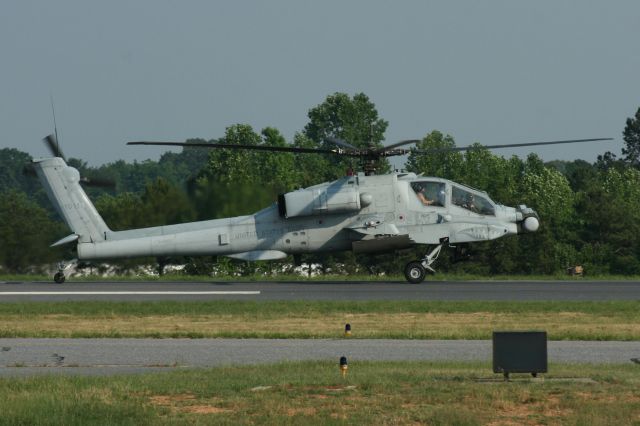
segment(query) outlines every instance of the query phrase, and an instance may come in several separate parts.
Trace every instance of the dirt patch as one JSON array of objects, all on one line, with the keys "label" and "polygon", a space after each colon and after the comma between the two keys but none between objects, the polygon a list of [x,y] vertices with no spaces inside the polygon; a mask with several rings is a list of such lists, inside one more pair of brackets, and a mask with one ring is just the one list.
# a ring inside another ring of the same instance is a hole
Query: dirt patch
[{"label": "dirt patch", "polygon": [[581,399],[588,401],[602,403],[611,403],[616,402],[635,403],[640,402],[640,396],[630,393],[616,394],[616,395],[586,392],[576,392],[575,395]]},{"label": "dirt patch", "polygon": [[177,394],[175,395],[156,395],[149,398],[150,402],[155,405],[168,406],[173,406],[177,404],[177,403],[181,403],[187,401],[192,401],[196,399],[194,395],[190,394]]},{"label": "dirt patch", "polygon": [[523,423],[519,421],[510,420],[506,419],[502,419],[500,420],[499,420],[487,423],[486,426],[521,426]]},{"label": "dirt patch", "polygon": [[199,402],[195,396],[191,394],[178,394],[174,395],[156,395],[149,397],[151,404],[169,408],[173,412],[177,412],[195,414],[218,414],[231,413],[233,410],[212,405],[204,404],[194,404],[195,401]]},{"label": "dirt patch", "polygon": [[357,389],[357,386],[353,385],[341,386],[343,385],[330,385],[321,387],[315,386],[304,386],[299,388],[289,387],[286,389],[291,390],[300,390],[310,392],[308,391],[315,392],[337,392],[348,391]]},{"label": "dirt patch", "polygon": [[308,395],[309,398],[320,399],[324,400],[329,398],[329,396],[325,394],[312,394]]},{"label": "dirt patch", "polygon": [[414,403],[404,403],[400,406],[404,409],[409,409],[411,410],[416,409],[419,407],[418,404]]},{"label": "dirt patch", "polygon": [[526,396],[522,402],[518,403],[504,401],[496,407],[497,419],[487,424],[493,426],[502,425],[536,425],[540,424],[540,417],[557,421],[561,421],[561,419],[571,414],[573,410],[566,408],[562,408],[560,399],[556,396],[550,395],[543,401],[533,401]]},{"label": "dirt patch", "polygon": [[218,414],[229,413],[233,411],[228,409],[207,405],[191,405],[189,406],[179,407],[178,411],[195,414]]},{"label": "dirt patch", "polygon": [[287,409],[287,413],[286,411],[287,416],[292,417],[298,415],[302,415],[311,416],[316,415],[317,411],[315,408],[311,407],[305,407],[301,408],[291,408]]},{"label": "dirt patch", "polygon": [[324,389],[325,391],[340,392],[345,391],[354,390],[358,387],[351,385],[349,386],[329,386]]},{"label": "dirt patch", "polygon": [[94,387],[80,391],[80,399],[95,399],[107,404],[111,404],[114,403],[115,399],[111,390],[102,388]]}]

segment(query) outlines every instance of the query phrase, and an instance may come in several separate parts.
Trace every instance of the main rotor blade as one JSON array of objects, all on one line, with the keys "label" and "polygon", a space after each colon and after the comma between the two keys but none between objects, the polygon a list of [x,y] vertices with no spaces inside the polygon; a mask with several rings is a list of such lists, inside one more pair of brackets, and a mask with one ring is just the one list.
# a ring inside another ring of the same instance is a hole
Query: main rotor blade
[{"label": "main rotor blade", "polygon": [[481,145],[462,147],[432,148],[434,149],[419,149],[407,150],[407,153],[428,154],[448,152],[454,152],[475,150],[482,149],[497,149],[513,147],[519,147],[562,144],[577,143],[600,141],[609,141],[614,139],[612,138],[594,138],[590,139],[565,140],[557,141],[535,142],[513,144],[491,145]]},{"label": "main rotor blade", "polygon": [[347,149],[358,150],[358,148],[351,144],[343,140],[338,138],[329,137],[324,139],[326,141]]},{"label": "main rotor blade", "polygon": [[400,146],[416,143],[421,142],[420,140],[413,139],[411,140],[405,140],[377,149],[376,152],[380,153],[394,149]]},{"label": "main rotor blade", "polygon": [[54,157],[59,157],[65,160],[66,162],[66,159],[59,146],[57,139],[53,134],[50,134],[43,138],[43,141],[50,151]]},{"label": "main rotor blade", "polygon": [[204,143],[190,143],[168,142],[134,141],[136,142],[127,142],[127,145],[148,145],[171,146],[194,147],[199,147],[213,149],[243,149],[261,151],[286,152],[297,153],[307,153],[328,154],[350,156],[360,156],[360,154],[356,155],[352,153],[343,151],[323,149],[298,147],[287,147],[263,145],[222,144]]}]

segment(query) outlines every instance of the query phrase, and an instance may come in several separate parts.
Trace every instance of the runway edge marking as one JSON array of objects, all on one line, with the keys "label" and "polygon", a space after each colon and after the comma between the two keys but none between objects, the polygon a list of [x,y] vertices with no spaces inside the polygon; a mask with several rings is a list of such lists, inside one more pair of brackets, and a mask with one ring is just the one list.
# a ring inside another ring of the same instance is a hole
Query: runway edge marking
[{"label": "runway edge marking", "polygon": [[0,296],[19,296],[26,295],[30,296],[35,295],[258,295],[262,293],[259,291],[35,291],[13,292],[4,292],[0,291]]}]

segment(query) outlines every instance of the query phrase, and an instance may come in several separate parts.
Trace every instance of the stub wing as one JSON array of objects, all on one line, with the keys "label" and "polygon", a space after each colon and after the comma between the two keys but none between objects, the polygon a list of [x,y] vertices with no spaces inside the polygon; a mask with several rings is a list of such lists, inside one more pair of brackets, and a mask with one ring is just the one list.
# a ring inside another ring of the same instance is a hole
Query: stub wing
[{"label": "stub wing", "polygon": [[350,232],[353,240],[352,245],[352,250],[356,253],[366,253],[387,252],[410,247],[416,243],[406,234],[401,234],[397,226],[393,223],[385,221],[384,215],[369,215],[360,218],[346,227]]},{"label": "stub wing", "polygon": [[392,251],[411,247],[415,242],[410,238],[408,234],[404,234],[402,235],[385,235],[352,242],[352,250],[356,253],[379,253]]},{"label": "stub wing", "polygon": [[383,215],[368,215],[361,217],[347,226],[345,228],[356,234],[354,239],[359,239],[366,236],[387,235],[400,235],[400,232],[394,223],[386,222]]}]

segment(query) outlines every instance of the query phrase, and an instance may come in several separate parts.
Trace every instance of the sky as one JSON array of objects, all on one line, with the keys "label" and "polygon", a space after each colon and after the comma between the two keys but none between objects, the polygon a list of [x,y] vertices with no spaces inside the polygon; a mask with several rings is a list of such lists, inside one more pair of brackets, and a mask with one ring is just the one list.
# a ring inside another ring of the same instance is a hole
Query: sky
[{"label": "sky", "polygon": [[[380,116],[389,122],[385,143],[422,137],[434,129],[453,135],[459,147],[474,143],[494,144],[613,136],[614,142],[534,148],[544,160],[593,160],[607,150],[620,153],[625,122],[640,106],[640,1],[397,1],[226,0],[212,1],[19,1],[4,1],[0,13],[0,148],[15,147],[37,157],[48,156],[41,139],[54,130],[50,100],[53,96],[59,134],[65,155],[82,159],[95,166],[118,160],[158,159],[165,148],[125,146],[127,140],[183,141],[195,137],[210,139],[222,137],[227,126],[247,122],[257,131],[269,125],[280,130],[289,142],[308,123],[307,112],[334,92],[365,93],[375,104]],[[529,154],[531,147],[498,151],[505,156]]]}]

